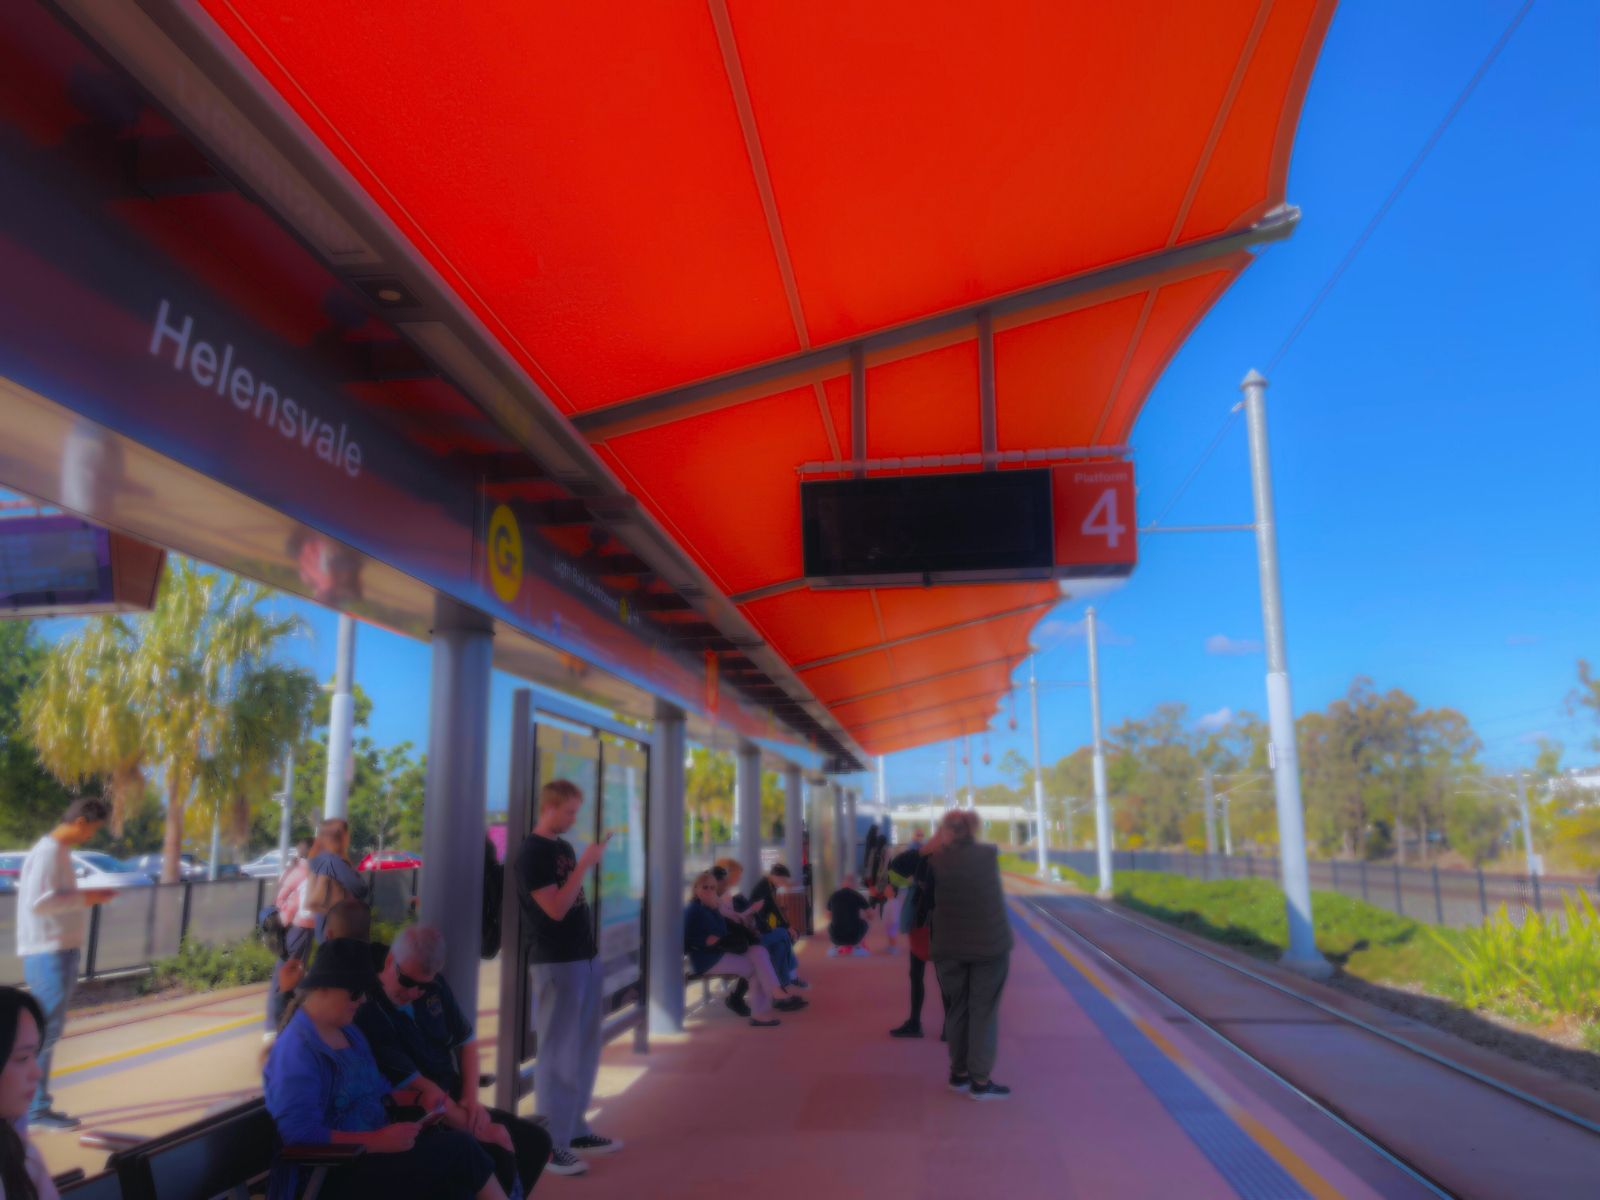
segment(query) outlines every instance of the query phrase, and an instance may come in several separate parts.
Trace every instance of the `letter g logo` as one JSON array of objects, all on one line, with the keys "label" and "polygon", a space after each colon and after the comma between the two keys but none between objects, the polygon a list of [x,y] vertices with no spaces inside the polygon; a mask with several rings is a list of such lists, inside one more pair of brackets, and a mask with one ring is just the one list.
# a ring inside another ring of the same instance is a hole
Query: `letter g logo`
[{"label": "letter g logo", "polygon": [[510,604],[517,599],[523,576],[523,547],[518,524],[510,508],[503,504],[496,507],[489,522],[487,554],[490,579],[493,592],[503,603]]}]

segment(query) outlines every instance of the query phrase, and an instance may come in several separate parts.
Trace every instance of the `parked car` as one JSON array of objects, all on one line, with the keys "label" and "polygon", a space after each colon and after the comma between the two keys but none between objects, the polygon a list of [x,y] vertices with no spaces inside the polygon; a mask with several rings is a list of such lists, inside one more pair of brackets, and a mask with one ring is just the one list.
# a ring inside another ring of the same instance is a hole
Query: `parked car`
[{"label": "parked car", "polygon": [[[181,853],[180,858],[180,880],[204,880],[207,876],[207,865],[191,853]],[[143,855],[132,860],[132,868],[149,875],[153,880],[160,881],[164,855],[157,853]]]},{"label": "parked car", "polygon": [[380,871],[415,869],[422,867],[421,859],[412,852],[400,850],[388,850],[379,855],[369,852],[359,863],[357,869],[361,871]]},{"label": "parked car", "polygon": [[[255,860],[243,865],[239,870],[242,875],[253,878],[267,878],[276,879],[281,875],[283,869],[279,851],[275,849],[265,853]],[[290,861],[294,857],[291,850]]]},{"label": "parked car", "polygon": [[71,855],[79,888],[84,890],[97,889],[113,889],[152,885],[155,881],[150,875],[137,868],[134,864],[124,862],[107,853],[96,851],[73,851]]},{"label": "parked car", "polygon": [[17,888],[23,863],[26,857],[26,852],[7,852],[0,855],[0,892],[14,892]]}]

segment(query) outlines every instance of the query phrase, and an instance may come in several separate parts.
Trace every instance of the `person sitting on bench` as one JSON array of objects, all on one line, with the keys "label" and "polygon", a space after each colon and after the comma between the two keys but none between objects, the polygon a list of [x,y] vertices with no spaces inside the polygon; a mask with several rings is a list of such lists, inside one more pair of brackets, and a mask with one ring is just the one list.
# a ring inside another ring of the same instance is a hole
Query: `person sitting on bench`
[{"label": "person sitting on bench", "polygon": [[809,986],[798,974],[798,963],[792,946],[797,938],[777,900],[779,890],[791,884],[791,873],[786,865],[778,862],[752,889],[745,917],[752,924],[771,958],[781,983],[805,990]]},{"label": "person sitting on bench", "polygon": [[715,973],[740,976],[751,981],[750,1004],[744,1013],[753,1027],[771,1027],[780,1024],[771,1011],[794,1011],[806,1006],[804,999],[787,996],[776,976],[770,958],[751,931],[726,919],[719,910],[717,880],[709,870],[696,877],[693,888],[694,897],[685,909],[684,924],[685,948],[696,975]]},{"label": "person sitting on bench", "polygon": [[[385,1106],[385,1099],[409,1099],[410,1093],[393,1087],[381,1073],[366,1040],[354,1023],[356,1012],[376,983],[368,944],[351,939],[324,941],[300,986],[302,1004],[274,1042],[264,1076],[265,1103],[284,1145],[359,1144],[367,1152],[328,1177],[321,1200],[364,1200],[369,1197],[425,1196],[442,1200],[506,1200],[489,1156],[469,1133],[415,1121],[395,1122]],[[295,1164],[276,1159],[269,1182],[268,1200],[294,1200],[301,1182]]]},{"label": "person sitting on bench", "polygon": [[368,1040],[381,1071],[394,1087],[414,1089],[422,1111],[445,1107],[447,1125],[472,1133],[494,1161],[496,1177],[509,1196],[519,1181],[523,1197],[529,1195],[550,1158],[552,1137],[538,1125],[501,1110],[486,1108],[478,1099],[479,1049],[472,1024],[464,1017],[442,972],[447,952],[441,931],[429,925],[409,925],[398,934],[392,949],[373,944],[373,962],[381,964],[377,987],[357,1013],[356,1024]]},{"label": "person sitting on bench", "polygon": [[870,908],[869,902],[855,886],[856,878],[853,874],[845,874],[843,884],[828,900],[827,908],[830,915],[829,934],[831,945],[828,952],[830,956],[845,954],[869,954],[864,942],[868,929],[867,913]]}]

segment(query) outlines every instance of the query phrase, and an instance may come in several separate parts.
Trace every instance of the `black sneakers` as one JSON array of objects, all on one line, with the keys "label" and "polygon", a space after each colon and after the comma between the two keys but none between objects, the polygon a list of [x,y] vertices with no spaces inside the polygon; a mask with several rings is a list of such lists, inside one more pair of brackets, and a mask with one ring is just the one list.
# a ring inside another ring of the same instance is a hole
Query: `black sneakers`
[{"label": "black sneakers", "polygon": [[571,1150],[586,1154],[609,1154],[619,1152],[623,1147],[623,1143],[619,1140],[595,1134],[590,1134],[573,1138],[570,1144]]},{"label": "black sneakers", "polygon": [[889,1035],[894,1038],[907,1039],[919,1039],[923,1037],[923,1032],[919,1025],[914,1024],[909,1021],[889,1031]]},{"label": "black sneakers", "polygon": [[752,1017],[748,1023],[753,1027],[764,1028],[780,1026],[780,1019],[774,1018],[763,1020]]},{"label": "black sneakers", "polygon": [[731,993],[725,999],[725,1003],[728,1008],[739,1016],[747,1018],[751,1016],[751,1010],[748,1004],[741,998]]},{"label": "black sneakers", "polygon": [[969,1094],[973,1101],[1002,1100],[1010,1097],[1010,1088],[991,1081],[984,1083],[975,1081],[971,1083]]},{"label": "black sneakers", "polygon": [[808,1002],[800,997],[794,996],[784,998],[774,1001],[772,1007],[780,1012],[791,1012],[798,1011],[808,1006]]},{"label": "black sneakers", "polygon": [[582,1175],[588,1171],[588,1164],[570,1149],[552,1149],[549,1162],[546,1170],[552,1174],[566,1176]]},{"label": "black sneakers", "polygon": [[967,1091],[971,1085],[970,1075],[952,1073],[949,1077],[949,1081],[948,1086],[952,1091],[961,1092]]}]

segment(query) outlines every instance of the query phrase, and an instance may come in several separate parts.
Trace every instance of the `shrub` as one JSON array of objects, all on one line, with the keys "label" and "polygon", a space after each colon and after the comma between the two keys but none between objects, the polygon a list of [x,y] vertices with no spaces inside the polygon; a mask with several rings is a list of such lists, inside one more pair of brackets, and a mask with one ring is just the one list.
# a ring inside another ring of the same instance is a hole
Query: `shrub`
[{"label": "shrub", "polygon": [[148,993],[179,987],[193,991],[204,991],[265,981],[271,978],[277,959],[257,937],[253,935],[235,942],[214,946],[184,939],[177,956],[153,961],[149,975],[141,982],[141,991]]},{"label": "shrub", "polygon": [[1587,896],[1580,893],[1578,901],[1566,895],[1562,920],[1528,912],[1519,926],[1511,920],[1504,904],[1483,925],[1462,935],[1453,945],[1440,939],[1456,964],[1464,997],[1472,1006],[1511,1010],[1531,1008],[1548,1015],[1562,1014],[1588,1018],[1600,1017],[1600,916]]}]

